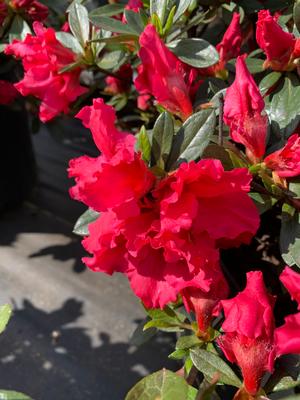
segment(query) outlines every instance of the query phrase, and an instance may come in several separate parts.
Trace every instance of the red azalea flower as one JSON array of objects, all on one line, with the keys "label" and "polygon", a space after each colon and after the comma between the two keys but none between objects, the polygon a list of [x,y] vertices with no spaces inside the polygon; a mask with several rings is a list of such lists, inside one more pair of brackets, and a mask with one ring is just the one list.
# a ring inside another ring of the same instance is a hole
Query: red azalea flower
[{"label": "red azalea flower", "polygon": [[[254,396],[259,392],[261,380],[266,372],[272,372],[274,364],[275,358],[284,354],[300,354],[300,313],[286,317],[284,326],[274,329],[274,323],[273,310],[275,298],[268,293],[265,287],[262,273],[258,271],[247,273],[247,285],[243,292],[241,292],[233,299],[221,301],[225,316],[225,320],[222,327],[225,333],[217,340],[228,360],[240,366],[244,380],[244,388],[250,395]],[[296,288],[300,281],[300,275],[289,271],[287,267],[281,276],[281,279],[293,296],[300,297],[295,292]]]},{"label": "red azalea flower", "polygon": [[[300,354],[300,311],[299,313],[286,317],[284,325],[276,329],[275,336],[275,340],[277,349],[277,353],[281,355],[286,354]],[[298,305],[298,310],[300,310],[300,274],[294,271],[290,267],[286,267],[280,276],[280,279],[289,292],[293,300],[297,301]]]},{"label": "red azalea flower", "polygon": [[165,45],[157,33],[153,25],[147,25],[140,37],[140,44],[141,48],[139,54],[142,63],[138,69],[138,76],[134,82],[137,89],[141,94],[151,94],[156,98],[157,102],[169,111],[185,119],[191,115],[193,110],[192,105],[193,98],[200,84],[197,80],[198,73],[196,69],[190,67],[179,60]]},{"label": "red azalea flower", "polygon": [[264,64],[265,68],[270,67],[274,70],[279,71],[283,71],[292,69],[296,67],[292,62],[294,58],[298,58],[300,54],[297,50],[296,43],[299,42],[292,34],[284,31],[277,22],[277,18],[273,17],[268,10],[261,10],[258,14],[257,28],[256,35],[257,42],[260,47],[265,53],[267,58]]},{"label": "red azalea flower", "polygon": [[35,0],[12,0],[11,5],[17,10],[24,9],[26,15],[32,19],[34,21],[42,21],[46,19],[49,13],[48,7],[41,3]]},{"label": "red azalea flower", "polygon": [[285,319],[285,324],[282,326],[276,329],[275,334],[275,338],[276,350],[278,355],[291,354],[300,354],[300,311],[299,313],[292,315],[287,316]]},{"label": "red azalea flower", "polygon": [[229,288],[218,262],[214,266],[212,263],[208,276],[210,276],[211,281],[209,291],[204,291],[200,288],[195,286],[185,288],[181,293],[186,308],[188,312],[193,311],[195,312],[196,319],[198,327],[198,336],[202,336],[205,337],[213,317],[219,313],[219,308],[220,300],[226,299],[229,294]]},{"label": "red azalea flower", "polygon": [[247,273],[247,285],[243,292],[239,293],[235,298],[228,300],[223,300],[221,303],[224,310],[225,320],[222,326],[225,334],[221,336],[218,342],[226,357],[229,361],[235,363],[240,366],[244,380],[244,386],[247,392],[251,395],[256,395],[260,388],[261,379],[266,371],[272,372],[275,358],[274,333],[274,323],[273,310],[275,298],[268,294],[264,285],[262,273],[258,271]]},{"label": "red azalea flower", "polygon": [[[95,142],[98,148],[102,153],[101,157],[93,158],[85,156],[70,161],[70,165],[69,172],[70,176],[75,177],[76,185],[70,191],[72,197],[83,202],[97,211],[106,211],[112,209],[120,215],[124,213],[127,216],[139,214],[138,200],[149,191],[153,184],[154,177],[141,159],[140,155],[134,153],[135,138],[131,134],[118,131],[115,126],[115,114],[113,108],[104,104],[103,99],[94,99],[93,106],[84,107],[76,116],[83,121],[84,126],[90,128]],[[106,190],[113,184],[114,190]]]},{"label": "red azalea flower", "polygon": [[205,232],[222,247],[238,246],[242,243],[249,243],[259,226],[259,216],[253,203],[247,193],[250,189],[251,176],[245,168],[235,169],[231,171],[225,171],[219,160],[204,159],[198,162],[182,163],[178,170],[160,183],[154,195],[160,197],[161,219],[161,231],[168,230],[176,233],[181,228],[198,232]]},{"label": "red azalea flower", "polygon": [[33,26],[36,36],[28,34],[23,41],[18,40],[14,40],[12,44],[6,46],[5,51],[6,55],[13,55],[18,58],[22,59],[25,75],[23,79],[15,85],[17,89],[23,96],[32,95],[41,100],[40,113],[39,113],[41,121],[45,122],[50,120],[62,112],[68,113],[69,109],[69,104],[76,100],[76,98],[86,92],[86,88],[80,86],[79,82],[80,68],[76,68],[69,72],[59,73],[62,68],[72,63],[76,60],[76,55],[70,50],[64,47],[56,38],[54,30],[50,28],[46,29],[38,22],[34,22]]},{"label": "red azalea flower", "polygon": [[276,175],[282,178],[294,177],[300,175],[300,138],[298,134],[293,134],[288,140],[285,146],[281,149],[271,154],[264,159],[264,163],[269,169],[273,170]]},{"label": "red azalea flower", "polygon": [[232,59],[237,57],[240,53],[242,42],[242,33],[240,23],[240,13],[234,13],[231,22],[226,31],[223,37],[221,42],[215,47],[219,53],[219,62],[215,65],[211,67],[201,70],[200,71],[206,75],[220,76],[223,77],[226,63]]},{"label": "red azalea flower", "polygon": [[243,56],[238,56],[236,66],[236,77],[234,82],[226,91],[224,107],[224,121],[230,128],[230,134],[233,140],[246,146],[246,153],[249,159],[255,163],[260,161],[265,152],[267,129],[267,117],[261,114],[264,108],[264,101],[254,80],[248,70]]},{"label": "red azalea flower", "polygon": [[114,95],[128,92],[130,89],[131,82],[132,76],[132,69],[130,64],[125,64],[121,66],[121,68],[115,73],[120,77],[118,78],[117,78],[113,76],[109,76],[105,78],[105,81],[107,85],[105,88],[105,92],[109,94]]},{"label": "red azalea flower", "polygon": [[280,277],[281,282],[282,282],[289,292],[293,300],[295,300],[298,304],[298,308],[300,311],[300,274],[294,271],[289,267],[287,266],[281,274]]},{"label": "red azalea flower", "polygon": [[15,88],[13,84],[7,81],[1,80],[0,81],[0,105],[8,105],[12,103],[18,95],[18,91]]},{"label": "red azalea flower", "polygon": [[[89,226],[90,236],[84,240],[83,245],[93,256],[83,260],[91,269],[108,273],[123,272],[128,276],[133,290],[142,300],[147,307],[164,307],[168,302],[176,300],[177,296],[187,288],[197,288],[202,297],[208,299],[212,298],[215,306],[219,297],[225,295],[226,287],[218,265],[219,255],[216,245],[235,245],[249,241],[258,227],[259,219],[256,207],[247,195],[251,178],[246,169],[239,169],[225,172],[219,160],[202,160],[198,163],[193,162],[182,164],[179,169],[158,183],[138,154],[134,152],[135,138],[129,134],[118,131],[114,125],[115,117],[112,107],[106,106],[101,99],[96,99],[92,107],[84,107],[78,115],[86,127],[91,129],[95,142],[102,154],[97,158],[83,157],[70,161],[69,175],[75,177],[76,185],[71,190],[71,195],[96,210],[103,212],[98,220]],[[193,292],[192,297],[200,297]],[[222,283],[222,292],[218,289]],[[189,295],[188,289],[184,297]]]}]

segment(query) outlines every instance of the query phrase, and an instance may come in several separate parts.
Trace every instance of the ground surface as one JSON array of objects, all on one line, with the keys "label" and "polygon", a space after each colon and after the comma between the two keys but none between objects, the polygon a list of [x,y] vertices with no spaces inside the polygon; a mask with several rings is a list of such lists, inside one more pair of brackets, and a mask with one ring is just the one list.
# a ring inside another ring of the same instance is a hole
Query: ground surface
[{"label": "ground surface", "polygon": [[39,170],[39,185],[35,195],[22,209],[4,216],[0,221],[0,304],[11,302],[14,306],[14,315],[6,331],[0,338],[0,387],[22,391],[30,395],[36,400],[121,400],[129,388],[145,374],[167,365],[167,354],[171,352],[169,337],[160,336],[145,347],[136,348],[129,344],[129,338],[144,314],[136,298],[132,295],[127,282],[122,276],[110,277],[85,270],[80,260],[83,253],[79,240],[71,234],[73,223],[84,208],[68,198],[67,189],[69,185],[65,172],[67,160],[82,151],[76,146],[61,147],[46,131],[35,136],[34,140]]}]

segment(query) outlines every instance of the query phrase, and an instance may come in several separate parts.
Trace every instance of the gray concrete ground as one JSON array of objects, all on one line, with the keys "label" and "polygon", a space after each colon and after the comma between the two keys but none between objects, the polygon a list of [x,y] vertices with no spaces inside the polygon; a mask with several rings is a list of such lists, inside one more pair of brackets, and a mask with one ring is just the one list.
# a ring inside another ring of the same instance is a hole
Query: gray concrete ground
[{"label": "gray concrete ground", "polygon": [[68,182],[65,171],[68,158],[78,155],[78,148],[66,148],[57,144],[45,131],[36,136],[34,140],[39,168],[40,183],[34,199],[17,212],[7,214],[0,222],[0,304],[11,302],[14,306],[14,315],[6,331],[0,338],[0,388],[20,390],[38,400],[122,400],[128,389],[145,374],[170,365],[167,356],[171,351],[171,337],[161,335],[147,345],[137,348],[129,345],[129,338],[140,320],[145,316],[138,300],[132,294],[126,280],[120,275],[111,277],[85,270],[80,260],[83,253],[79,239],[71,234],[72,224],[84,208],[69,199],[67,193]]}]

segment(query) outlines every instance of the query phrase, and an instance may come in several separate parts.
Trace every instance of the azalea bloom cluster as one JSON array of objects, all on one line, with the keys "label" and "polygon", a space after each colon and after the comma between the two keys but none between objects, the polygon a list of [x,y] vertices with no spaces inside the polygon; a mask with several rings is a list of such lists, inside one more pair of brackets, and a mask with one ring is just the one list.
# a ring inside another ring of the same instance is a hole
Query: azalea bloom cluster
[{"label": "azalea bloom cluster", "polygon": [[39,115],[42,122],[46,122],[62,112],[68,113],[70,104],[79,96],[86,92],[86,88],[80,85],[79,80],[81,69],[75,68],[68,72],[60,73],[63,68],[68,65],[75,62],[76,56],[72,51],[66,48],[56,39],[55,32],[52,28],[44,28],[41,23],[35,22],[33,25],[35,36],[28,33],[24,41],[15,40],[5,48],[5,54],[9,55],[13,55],[18,58],[22,59],[25,75],[23,79],[15,85],[16,89],[24,96],[32,95],[41,100]]},{"label": "azalea bloom cluster", "polygon": [[300,175],[300,138],[297,133],[293,134],[288,140],[284,147],[270,154],[265,159],[268,118],[264,112],[264,100],[253,78],[249,72],[245,63],[243,55],[237,58],[236,69],[236,77],[234,82],[228,89],[225,96],[224,115],[224,122],[229,125],[231,138],[236,142],[243,144],[246,149],[246,153],[249,159],[254,163],[258,163],[263,161],[263,165],[272,170],[274,175],[281,178],[294,177]]},{"label": "azalea bloom cluster", "polygon": [[[268,293],[265,287],[262,273],[258,271],[247,273],[247,285],[244,291],[238,294],[235,298],[228,300],[223,300],[221,303],[224,310],[225,318],[222,328],[225,333],[218,340],[219,345],[225,354],[228,360],[239,365],[243,374],[245,391],[252,395],[256,395],[259,391],[262,378],[267,371],[273,373],[275,358],[285,354],[300,354],[300,313],[286,317],[284,325],[276,328],[273,311],[276,298]],[[300,307],[300,274],[295,272],[287,266],[280,276],[280,279],[291,295],[293,299],[298,302],[298,307]]]},{"label": "azalea bloom cluster", "polygon": [[250,188],[251,176],[246,169],[224,170],[220,161],[211,159],[181,164],[177,170],[160,179],[154,176],[138,153],[134,151],[135,138],[128,133],[118,131],[114,126],[115,116],[112,108],[104,104],[101,99],[96,99],[92,106],[84,107],[77,116],[86,127],[90,128],[95,142],[102,154],[98,158],[81,157],[70,162],[69,174],[76,179],[76,185],[71,190],[71,196],[97,211],[102,215],[89,226],[90,236],[83,241],[84,248],[94,256],[83,260],[87,266],[94,270],[108,273],[121,272],[126,274],[136,295],[150,308],[163,307],[168,303],[176,300],[179,293],[184,297],[188,309],[196,310],[200,330],[206,331],[214,308],[220,299],[227,297],[228,288],[219,265],[219,248],[237,246],[243,243],[248,243],[258,228],[259,220],[256,208],[247,194]]}]

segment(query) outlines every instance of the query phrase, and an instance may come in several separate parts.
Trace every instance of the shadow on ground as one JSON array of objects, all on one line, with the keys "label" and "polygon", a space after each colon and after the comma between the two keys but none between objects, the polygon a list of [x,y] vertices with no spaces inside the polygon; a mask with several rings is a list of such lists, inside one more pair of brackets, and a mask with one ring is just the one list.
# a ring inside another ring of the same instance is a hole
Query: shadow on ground
[{"label": "shadow on ground", "polygon": [[174,337],[167,335],[158,335],[145,345],[138,348],[124,342],[112,342],[108,332],[98,332],[99,343],[93,343],[88,331],[77,324],[84,312],[84,303],[74,299],[69,299],[63,303],[61,307],[51,312],[46,312],[36,307],[29,301],[25,299],[21,307],[16,309],[7,329],[1,338],[0,355],[0,379],[2,388],[22,391],[30,395],[36,400],[99,400],[123,400],[127,390],[146,373],[157,370],[163,367],[175,367],[167,358],[172,349]]}]

